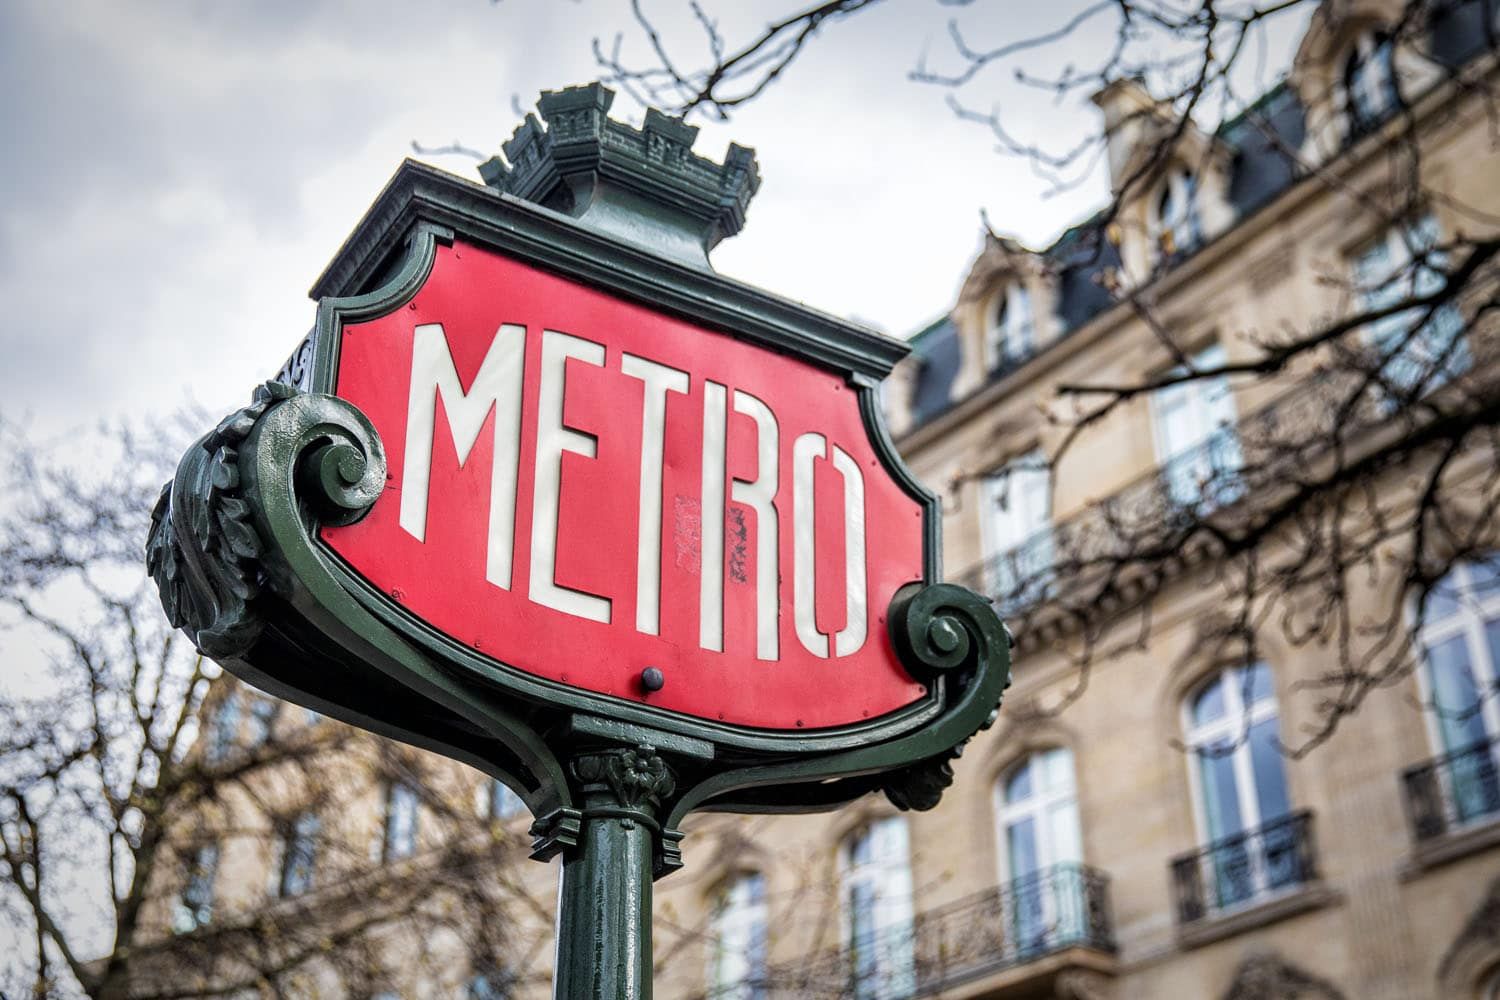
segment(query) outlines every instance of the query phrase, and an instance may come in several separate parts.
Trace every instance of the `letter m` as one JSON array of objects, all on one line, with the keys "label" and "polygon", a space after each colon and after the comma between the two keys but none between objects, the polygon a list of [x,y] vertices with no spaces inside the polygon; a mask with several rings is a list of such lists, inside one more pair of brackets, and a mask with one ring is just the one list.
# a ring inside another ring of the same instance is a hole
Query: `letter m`
[{"label": "letter m", "polygon": [[508,323],[499,328],[468,391],[463,391],[442,324],[421,324],[414,331],[411,376],[399,522],[401,527],[419,541],[425,541],[437,399],[441,398],[460,465],[466,462],[492,408],[495,414],[486,575],[488,581],[506,590],[511,587],[525,341],[525,327]]}]

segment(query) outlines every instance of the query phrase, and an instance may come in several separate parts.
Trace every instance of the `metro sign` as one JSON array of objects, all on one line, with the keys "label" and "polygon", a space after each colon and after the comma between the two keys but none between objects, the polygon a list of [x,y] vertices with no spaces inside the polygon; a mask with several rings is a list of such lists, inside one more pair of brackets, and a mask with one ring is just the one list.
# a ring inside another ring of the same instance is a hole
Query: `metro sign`
[{"label": "metro sign", "polygon": [[[837,374],[460,239],[437,249],[426,279],[409,300],[379,317],[341,325],[331,366],[333,393],[363,412],[385,444],[387,487],[361,522],[321,528],[322,543],[407,616],[506,670],[700,719],[768,730],[826,729],[873,720],[921,700],[928,691],[901,666],[886,626],[886,609],[900,587],[923,579],[923,505],[896,480],[872,446],[856,387]],[[652,666],[661,672],[659,690],[642,680]]]},{"label": "metro sign", "polygon": [[908,350],[905,344],[715,273],[708,252],[739,229],[759,179],[752,151],[731,144],[721,163],[692,154],[693,126],[650,110],[640,128],[608,117],[610,90],[594,84],[545,93],[477,183],[410,161],[400,167],[314,285],[317,323],[280,372],[187,450],[154,508],[146,558],[168,616],[209,657],[252,685],[343,721],[476,766],[512,789],[532,812],[532,857],[563,857],[557,995],[601,1000],[649,995],[650,937],[641,919],[651,880],[682,866],[683,821],[692,811],[801,812],[831,809],[879,791],[898,809],[933,809],[955,777],[950,761],[995,716],[1010,673],[1009,634],[983,596],[940,580],[938,500],[905,469],[882,423],[876,388]]},{"label": "metro sign", "polygon": [[650,109],[640,128],[607,117],[613,94],[598,83],[544,93],[529,115],[475,183],[410,161],[401,166],[315,284],[317,323],[280,372],[188,449],[154,507],[145,555],[167,616],[202,652],[245,681],[343,721],[473,765],[516,792],[532,815],[532,858],[561,858],[554,995],[592,1000],[638,1000],[651,995],[651,881],[683,866],[684,820],[699,810],[766,813],[830,810],[879,791],[898,809],[934,809],[955,777],[951,762],[995,717],[1010,674],[1010,636],[987,599],[940,579],[937,500],[906,471],[883,427],[875,390],[907,350],[904,344],[714,273],[708,252],[739,229],[760,179],[752,151],[731,144],[721,163],[691,153],[696,128]]}]

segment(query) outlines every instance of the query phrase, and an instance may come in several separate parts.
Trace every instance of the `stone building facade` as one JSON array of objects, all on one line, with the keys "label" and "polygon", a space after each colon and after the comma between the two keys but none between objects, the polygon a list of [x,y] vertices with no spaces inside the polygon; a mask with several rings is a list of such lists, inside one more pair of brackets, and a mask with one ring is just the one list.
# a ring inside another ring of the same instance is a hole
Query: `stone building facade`
[{"label": "stone building facade", "polygon": [[[832,815],[692,818],[684,845],[687,867],[657,884],[657,996],[747,1000],[776,997],[943,998],[1411,998],[1496,1000],[1500,991],[1500,574],[1487,562],[1459,568],[1427,615],[1420,662],[1346,718],[1323,744],[1301,758],[1281,751],[1318,724],[1316,702],[1303,689],[1327,667],[1328,649],[1266,627],[1254,663],[1205,653],[1204,629],[1217,613],[1215,583],[1188,552],[1157,594],[1147,640],[1123,641],[1080,675],[1068,623],[1043,619],[1017,637],[1015,678],[999,722],[969,745],[939,808],[910,815],[873,796]],[[1205,483],[1231,484],[1216,504],[1253,502],[1235,476],[1251,421],[1312,412],[1298,372],[1240,383],[1214,379],[1133,399],[1056,456],[1066,430],[1045,412],[1064,383],[1131,381],[1177,364],[1128,299],[1145,294],[1204,362],[1247,357],[1246,332],[1349,311],[1359,269],[1500,216],[1500,173],[1489,92],[1500,84],[1493,3],[1452,4],[1413,41],[1390,42],[1399,2],[1326,2],[1313,18],[1290,75],[1238,120],[1181,135],[1157,181],[1106,225],[1090,219],[1039,252],[989,236],[948,315],[914,336],[914,353],[886,387],[889,422],[908,465],[943,496],[946,574],[1013,605],[1049,596],[1047,567],[1070,536],[1113,497],[1145,498],[1157,512],[1202,499]],[[1394,237],[1351,206],[1391,185],[1391,138],[1411,120],[1422,145],[1426,183],[1440,193]],[[507,986],[515,955],[418,983],[391,980],[400,997],[545,995],[549,958],[534,946]],[[1153,143],[1150,94],[1127,79],[1096,95],[1117,183]],[[455,767],[450,777],[506,835],[522,836],[528,821],[474,773]],[[372,801],[372,837],[405,836],[405,801],[389,793]],[[1493,363],[1487,328],[1472,326],[1442,335],[1466,337],[1464,375]],[[536,901],[554,898],[555,864],[518,873]],[[1400,583],[1371,574],[1351,603],[1389,601]],[[1021,578],[1043,581],[1034,593],[1006,589]],[[219,883],[240,878],[219,864]]]}]

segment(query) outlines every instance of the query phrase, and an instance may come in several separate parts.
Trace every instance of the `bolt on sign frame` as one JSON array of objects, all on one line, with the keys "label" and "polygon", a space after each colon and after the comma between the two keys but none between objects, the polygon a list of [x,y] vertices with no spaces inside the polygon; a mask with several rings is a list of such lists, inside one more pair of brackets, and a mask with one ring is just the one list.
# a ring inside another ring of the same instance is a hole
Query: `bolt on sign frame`
[{"label": "bolt on sign frame", "polygon": [[607,117],[613,93],[598,84],[545,93],[526,120],[474,183],[410,161],[401,166],[314,287],[318,322],[278,375],[187,452],[155,509],[146,555],[168,615],[208,655],[253,685],[353,724],[471,764],[508,784],[533,812],[533,857],[563,856],[556,996],[602,998],[649,997],[651,880],[682,866],[680,821],[691,811],[780,812],[828,810],[878,790],[902,809],[931,809],[952,780],[951,759],[994,717],[1009,676],[1009,635],[983,597],[940,581],[938,502],[904,468],[882,423],[876,387],[908,349],[904,344],[714,273],[707,251],[740,228],[759,179],[753,152],[732,144],[722,165],[690,153],[697,129],[651,110],[639,130]]}]

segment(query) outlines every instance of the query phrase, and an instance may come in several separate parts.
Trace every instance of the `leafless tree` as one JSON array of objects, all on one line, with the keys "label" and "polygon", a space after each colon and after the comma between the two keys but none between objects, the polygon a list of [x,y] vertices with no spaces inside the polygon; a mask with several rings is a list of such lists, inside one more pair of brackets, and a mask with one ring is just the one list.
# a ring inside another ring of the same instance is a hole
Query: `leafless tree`
[{"label": "leafless tree", "polygon": [[[1090,665],[1124,648],[1143,648],[1166,590],[1189,573],[1219,589],[1219,614],[1201,624],[1196,654],[1257,659],[1267,632],[1328,649],[1327,669],[1301,686],[1315,701],[1315,723],[1283,738],[1294,755],[1320,745],[1369,694],[1409,674],[1428,596],[1457,563],[1488,558],[1498,545],[1493,513],[1500,498],[1500,396],[1495,359],[1496,256],[1500,249],[1500,193],[1490,186],[1490,200],[1458,198],[1431,163],[1427,140],[1457,114],[1474,114],[1494,153],[1500,122],[1494,94],[1496,12],[1493,3],[1408,0],[1373,38],[1395,93],[1363,121],[1353,62],[1297,80],[1305,103],[1325,103],[1341,116],[1328,141],[1291,142],[1247,84],[1268,29],[1289,22],[1335,35],[1353,6],[1331,0],[1105,0],[1060,13],[1051,28],[1026,36],[1006,35],[1006,10],[971,0],[937,0],[931,8],[948,41],[940,55],[913,54],[912,84],[943,89],[952,112],[977,126],[1001,155],[1024,158],[1057,190],[1088,179],[1120,133],[1135,131],[1134,155],[1114,165],[1109,202],[1078,232],[1072,262],[1092,267],[1116,306],[1133,312],[1160,344],[1163,367],[1120,382],[1083,380],[1061,385],[1048,410],[1062,444],[1049,459],[1055,464],[1089,430],[1141,398],[1191,383],[1226,383],[1275,400],[1241,419],[1233,441],[1105,499],[1055,529],[1041,564],[1022,550],[996,559],[964,581],[996,593],[1025,650],[1041,640],[1066,648],[1079,666],[1074,697],[1086,688]],[[1227,361],[1195,363],[1188,332],[1165,308],[1161,288],[1197,247],[1174,245],[1175,231],[1155,233],[1154,260],[1133,268],[1120,252],[1136,210],[1189,155],[1195,171],[1224,150],[1218,140],[1229,125],[1282,156],[1294,185],[1316,185],[1338,200],[1352,230],[1399,233],[1392,268],[1361,273],[1343,260],[1318,278],[1340,293],[1341,308],[1271,329],[1232,331],[1241,345]],[[687,4],[702,34],[700,48],[668,46],[656,25],[668,5],[634,1],[638,31],[594,44],[604,79],[642,102],[721,120],[776,85],[792,62],[819,59],[818,40],[876,5],[852,0],[794,10],[742,38],[727,37],[709,4]],[[1118,81],[1136,81],[1151,98],[1077,142],[1026,133],[983,95],[1007,79],[1063,97],[1091,95]],[[1451,223],[1437,236],[1420,221],[1436,207]],[[1376,606],[1352,597],[1384,580]]]},{"label": "leafless tree", "polygon": [[[221,673],[166,623],[143,569],[141,542],[157,491],[179,449],[177,434],[114,431],[37,446],[12,428],[0,426],[1,448],[11,459],[0,499],[0,634],[7,664],[0,686],[0,936],[13,942],[0,959],[0,995],[7,997],[92,997],[307,996],[378,992],[415,973],[437,983],[478,970],[498,989],[501,978],[525,983],[547,959],[551,912],[525,888],[525,831],[475,813],[479,774],[265,697]],[[396,786],[411,790],[421,825],[393,854],[382,806]]]}]

